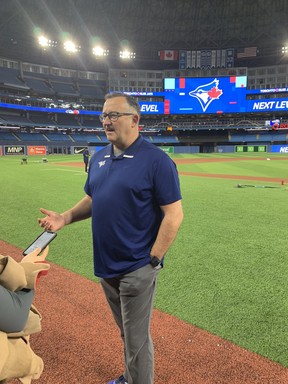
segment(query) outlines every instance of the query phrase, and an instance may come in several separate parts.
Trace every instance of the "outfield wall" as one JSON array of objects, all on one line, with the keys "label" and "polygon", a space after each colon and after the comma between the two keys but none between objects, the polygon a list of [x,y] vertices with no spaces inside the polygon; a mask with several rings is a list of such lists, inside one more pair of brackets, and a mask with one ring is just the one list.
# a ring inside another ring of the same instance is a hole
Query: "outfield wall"
[{"label": "outfield wall", "polygon": [[[215,145],[210,145],[180,146],[161,146],[160,148],[170,154],[182,154],[205,153],[230,153],[241,152],[250,153],[254,152],[263,153],[288,153],[288,145],[273,145],[269,144],[261,145]],[[24,156],[31,156],[36,155],[45,156],[51,154],[82,154],[85,148],[88,148],[91,155],[102,148],[104,146],[79,146],[63,147],[61,152],[51,152],[51,147],[53,150],[53,146],[33,145],[35,146],[25,145],[0,145],[0,156],[9,156],[13,155]]]}]

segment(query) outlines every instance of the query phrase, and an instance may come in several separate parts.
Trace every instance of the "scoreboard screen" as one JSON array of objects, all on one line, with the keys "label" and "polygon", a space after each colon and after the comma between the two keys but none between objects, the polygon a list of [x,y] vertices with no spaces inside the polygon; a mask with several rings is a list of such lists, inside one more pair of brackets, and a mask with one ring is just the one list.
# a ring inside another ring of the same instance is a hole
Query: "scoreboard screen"
[{"label": "scoreboard screen", "polygon": [[200,114],[209,113],[213,114],[218,113],[228,113],[245,112],[246,98],[247,76],[231,76],[229,77],[197,78],[168,78],[164,79],[165,105],[165,113],[176,114]]}]

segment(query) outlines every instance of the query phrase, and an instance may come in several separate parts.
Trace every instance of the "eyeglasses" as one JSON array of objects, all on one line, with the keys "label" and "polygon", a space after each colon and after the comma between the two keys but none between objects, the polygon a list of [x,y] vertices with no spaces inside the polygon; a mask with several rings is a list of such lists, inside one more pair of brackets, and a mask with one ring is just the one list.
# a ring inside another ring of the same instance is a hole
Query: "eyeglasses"
[{"label": "eyeglasses", "polygon": [[99,115],[100,122],[103,123],[107,117],[108,117],[111,122],[115,122],[117,121],[119,117],[124,116],[131,116],[135,114],[131,113],[125,113],[115,112],[111,112],[109,113],[103,113]]}]

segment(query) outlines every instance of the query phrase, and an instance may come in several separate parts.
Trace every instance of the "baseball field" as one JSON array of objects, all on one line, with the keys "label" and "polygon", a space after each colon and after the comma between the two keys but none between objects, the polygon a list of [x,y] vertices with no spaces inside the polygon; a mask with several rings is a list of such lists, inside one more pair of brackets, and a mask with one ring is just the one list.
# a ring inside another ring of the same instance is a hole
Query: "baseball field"
[{"label": "baseball field", "polygon": [[[156,355],[155,384],[171,383],[237,383],[288,383],[287,325],[288,321],[288,262],[287,214],[288,186],[288,155],[258,154],[217,154],[173,155],[179,171],[185,217],[177,238],[166,258],[165,267],[159,277],[152,331],[154,335]],[[37,300],[39,310],[44,313],[42,337],[35,335],[35,347],[47,360],[43,383],[103,383],[118,373],[122,363],[121,344],[93,271],[92,264],[91,221],[87,220],[64,228],[50,247],[49,259],[53,267],[40,285]],[[63,212],[85,195],[83,189],[86,177],[81,156],[50,155],[47,162],[43,162],[41,157],[29,157],[27,164],[21,164],[20,157],[10,156],[0,157],[1,190],[0,254],[11,254],[18,260],[23,250],[41,231],[36,219],[41,216],[40,207]],[[103,359],[111,354],[115,357],[105,365]],[[78,357],[73,347],[83,345]],[[89,323],[90,337],[85,328],[85,318]],[[175,370],[180,377],[178,381],[172,380]],[[117,199],[117,191],[110,197]],[[86,375],[82,382],[79,378],[79,369],[81,377]],[[47,340],[44,347],[41,337]],[[78,370],[72,371],[76,363]]]}]

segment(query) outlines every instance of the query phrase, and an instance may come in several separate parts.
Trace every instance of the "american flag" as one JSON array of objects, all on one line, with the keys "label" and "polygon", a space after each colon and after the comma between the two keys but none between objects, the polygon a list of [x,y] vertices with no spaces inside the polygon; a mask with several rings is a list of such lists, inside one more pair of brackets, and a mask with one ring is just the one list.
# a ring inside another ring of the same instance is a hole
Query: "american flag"
[{"label": "american flag", "polygon": [[247,48],[237,49],[237,58],[244,58],[253,57],[257,56],[257,47],[245,47]]}]

